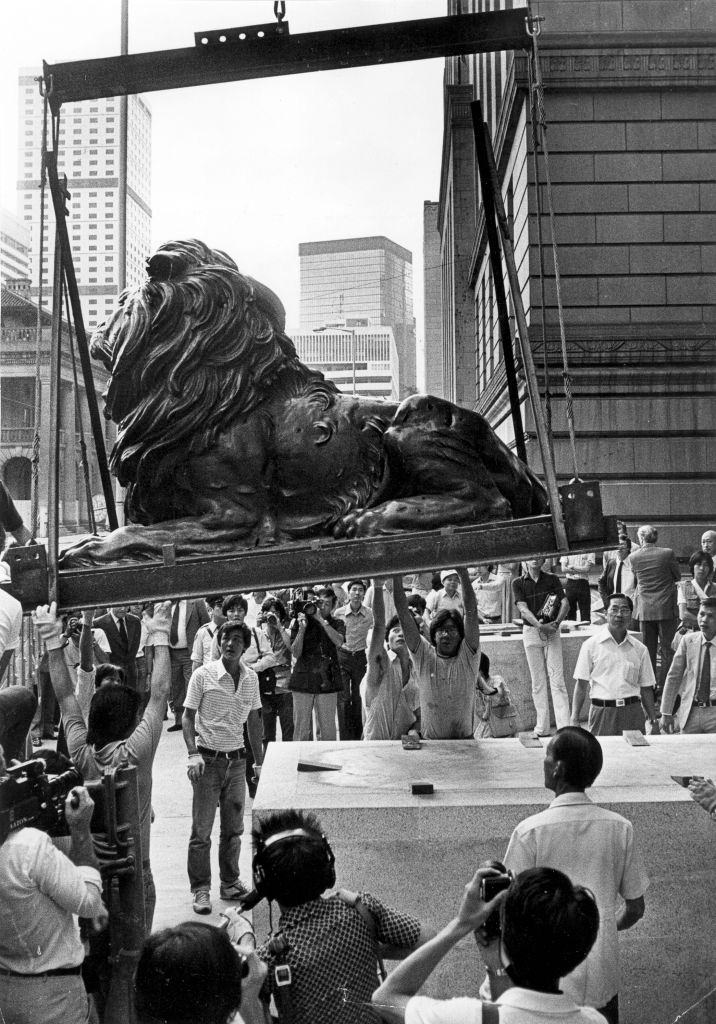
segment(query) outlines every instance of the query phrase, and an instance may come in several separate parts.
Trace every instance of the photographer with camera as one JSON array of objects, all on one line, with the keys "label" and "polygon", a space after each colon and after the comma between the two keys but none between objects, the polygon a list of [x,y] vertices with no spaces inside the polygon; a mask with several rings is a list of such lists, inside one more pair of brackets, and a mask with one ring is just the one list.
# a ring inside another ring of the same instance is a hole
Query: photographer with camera
[{"label": "photographer with camera", "polygon": [[266,966],[249,946],[232,944],[226,931],[209,924],[198,922],[186,922],[177,926],[154,933],[144,943],[135,978],[135,1009],[137,1024],[232,1024],[268,1024],[269,1018],[265,1004],[258,997],[266,975]]},{"label": "photographer with camera", "polygon": [[258,675],[262,709],[263,749],[265,754],[268,743],[276,741],[276,722],[280,721],[282,741],[292,741],[294,732],[293,715],[293,697],[288,687],[291,671],[291,636],[286,628],[287,614],[284,604],[279,598],[268,596],[263,602],[257,621],[257,627],[252,631],[259,654],[252,667]]},{"label": "photographer with camera", "polygon": [[[587,957],[598,933],[599,915],[595,901],[586,889],[575,887],[565,875],[553,869],[539,868],[526,871],[511,880],[490,868],[481,868],[466,886],[456,917],[436,936],[404,960],[372,995],[373,1006],[385,1021],[412,1024],[533,1024],[537,1019],[543,1024],[604,1024],[604,1018],[593,1008],[581,1007],[560,991],[559,981]],[[417,995],[418,991],[447,953],[470,932],[475,932],[497,1001],[496,1005],[468,997],[439,1000]],[[499,927],[485,933],[485,926],[494,914],[499,913]],[[499,893],[489,900],[491,879],[498,881]]]},{"label": "photographer with camera", "polygon": [[[86,1024],[89,1020],[89,1002],[80,973],[84,954],[77,917],[92,919],[96,927],[104,927],[107,916],[102,900],[102,885],[89,827],[94,805],[85,787],[76,786],[67,793],[62,810],[70,835],[69,857],[57,849],[48,834],[35,827],[24,827],[9,833],[0,846],[0,883],[3,895],[0,901],[0,1017],[9,1024]],[[0,748],[0,790],[13,783],[8,780],[4,757]],[[27,765],[41,765],[44,772],[44,763],[38,760]]]},{"label": "photographer with camera", "polygon": [[314,814],[297,810],[283,810],[260,817],[254,829],[253,879],[255,888],[249,906],[264,898],[278,903],[280,914],[277,932],[256,951],[269,967],[264,991],[275,999],[280,1024],[366,1024],[376,1018],[367,1007],[378,982],[377,970],[382,956],[400,959],[434,934],[413,917],[393,910],[371,894],[339,890],[331,895],[324,895],[336,882],[334,854]]},{"label": "photographer with camera", "polygon": [[320,740],[336,740],[337,695],[342,689],[343,683],[338,651],[345,641],[345,623],[333,617],[337,598],[332,588],[319,588],[316,597],[310,596],[306,599],[294,599],[292,609],[295,617],[291,625],[291,649],[295,662],[289,686],[293,696],[294,726],[294,741],[308,741],[312,740],[312,717],[315,710]]}]

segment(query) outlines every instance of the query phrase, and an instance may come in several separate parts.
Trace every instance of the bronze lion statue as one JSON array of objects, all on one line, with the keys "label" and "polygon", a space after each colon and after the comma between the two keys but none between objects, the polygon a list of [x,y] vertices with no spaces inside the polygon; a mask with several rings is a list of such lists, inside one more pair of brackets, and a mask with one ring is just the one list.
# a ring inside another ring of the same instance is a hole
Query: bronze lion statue
[{"label": "bronze lion statue", "polygon": [[145,284],[120,296],[118,309],[93,335],[90,352],[110,371],[105,413],[119,428],[109,464],[126,491],[126,525],[104,538],[89,538],[63,554],[62,567],[161,559],[163,543],[175,544],[178,555],[233,552],[238,548],[277,544],[313,537],[352,538],[542,514],[548,505],[542,485],[499,439],[481,416],[437,397],[413,396],[399,404],[344,395],[320,373],[303,366],[285,329],[285,310],[273,291],[241,273],[229,256],[194,239],[166,243],[148,260]]}]

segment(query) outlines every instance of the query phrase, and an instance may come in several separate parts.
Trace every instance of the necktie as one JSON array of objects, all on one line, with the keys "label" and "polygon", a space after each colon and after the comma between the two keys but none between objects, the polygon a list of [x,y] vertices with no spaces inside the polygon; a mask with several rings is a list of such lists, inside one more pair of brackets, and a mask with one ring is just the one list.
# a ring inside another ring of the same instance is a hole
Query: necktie
[{"label": "necktie", "polygon": [[710,654],[711,642],[706,641],[703,646],[703,654],[697,698],[698,702],[710,700],[711,682],[711,675]]},{"label": "necktie", "polygon": [[621,582],[622,570],[623,562],[619,561],[617,567],[614,584],[615,587],[614,592],[617,593],[621,593]]},{"label": "necktie", "polygon": [[119,619],[119,632],[120,638],[126,649],[128,646],[128,637],[125,623],[124,619]]},{"label": "necktie", "polygon": [[173,609],[170,631],[170,646],[176,647],[178,642],[178,628],[180,612],[180,606],[181,602],[176,602]]}]

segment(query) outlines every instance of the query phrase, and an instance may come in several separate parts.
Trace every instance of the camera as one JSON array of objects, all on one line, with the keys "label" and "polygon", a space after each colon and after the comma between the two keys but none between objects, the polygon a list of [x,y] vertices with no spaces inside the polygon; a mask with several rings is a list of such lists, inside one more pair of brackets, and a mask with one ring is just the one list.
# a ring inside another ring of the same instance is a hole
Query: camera
[{"label": "camera", "polygon": [[0,780],[0,843],[4,842],[9,834],[24,827],[36,827],[52,836],[69,835],[65,817],[65,799],[72,789],[83,784],[82,776],[76,768],[71,768],[59,775],[48,777],[44,760],[39,758],[7,768],[7,776]]},{"label": "camera", "polygon": [[[504,864],[496,860],[487,860],[481,864],[479,868],[491,868],[500,873],[482,878],[480,889],[480,898],[485,902],[489,902],[509,887],[514,877],[513,873],[507,870]],[[482,926],[487,938],[496,938],[501,932],[499,910],[492,913]]]},{"label": "camera", "polygon": [[308,617],[315,616],[317,609],[317,603],[314,595],[310,589],[306,588],[295,590],[293,599],[290,604],[290,613],[293,618],[302,613]]}]

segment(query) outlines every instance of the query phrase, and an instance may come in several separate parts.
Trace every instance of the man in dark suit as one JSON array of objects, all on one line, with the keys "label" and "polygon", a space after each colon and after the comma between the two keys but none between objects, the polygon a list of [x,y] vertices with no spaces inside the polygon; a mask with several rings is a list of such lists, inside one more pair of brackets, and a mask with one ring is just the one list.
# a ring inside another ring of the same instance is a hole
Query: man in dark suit
[{"label": "man in dark suit", "polygon": [[188,683],[192,673],[191,654],[196,634],[199,628],[209,621],[209,614],[204,599],[198,600],[180,600],[172,603],[172,617],[170,633],[171,684],[170,695],[170,705],[174,718],[174,724],[169,727],[168,731],[181,731],[185,697]]},{"label": "man in dark suit", "polygon": [[633,601],[635,589],[635,582],[630,560],[631,542],[628,536],[620,535],[616,556],[607,560],[603,572],[598,581],[598,591],[604,607],[606,609],[608,598],[613,593],[623,593]]},{"label": "man in dark suit", "polygon": [[137,676],[136,659],[141,637],[141,620],[130,612],[127,606],[114,606],[109,608],[108,613],[95,619],[93,623],[93,628],[103,629],[110,647],[110,658],[113,663],[124,669],[127,685],[133,689],[137,688]]},{"label": "man in dark suit", "polygon": [[658,688],[661,689],[673,656],[671,645],[679,623],[676,585],[682,575],[672,549],[657,547],[658,531],[651,524],[638,528],[637,534],[641,547],[630,555],[631,567],[637,584],[634,615],[641,623],[642,639],[647,648],[656,676],[656,663],[657,645],[660,649],[661,665],[657,680]]}]

